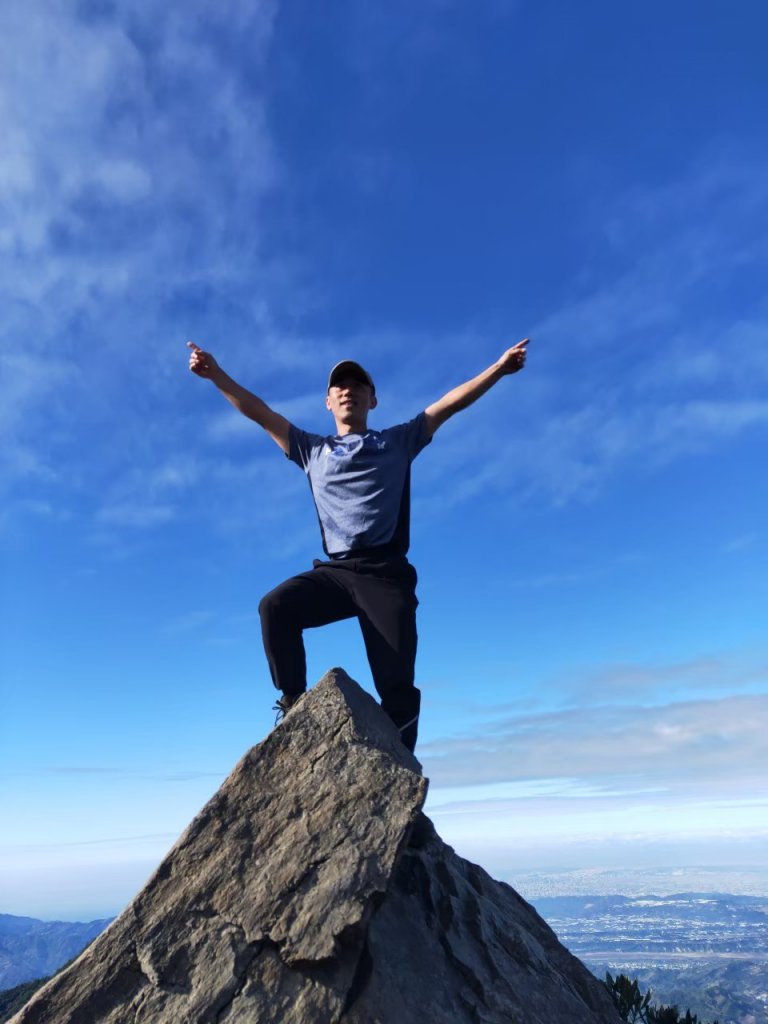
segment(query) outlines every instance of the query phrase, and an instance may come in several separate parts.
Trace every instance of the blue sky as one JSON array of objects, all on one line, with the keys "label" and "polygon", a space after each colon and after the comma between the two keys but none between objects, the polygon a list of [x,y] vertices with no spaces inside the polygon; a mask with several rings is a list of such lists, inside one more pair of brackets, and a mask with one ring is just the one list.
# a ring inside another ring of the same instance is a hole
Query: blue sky
[{"label": "blue sky", "polygon": [[[303,428],[330,433],[323,383],[337,359],[358,358],[375,377],[380,401],[371,425],[399,423],[492,362],[510,343],[532,336],[528,366],[443,427],[414,465],[412,553],[421,581],[419,680],[425,697],[419,751],[431,781],[429,808],[441,833],[461,851],[507,879],[532,868],[765,864],[768,707],[766,452],[768,432],[768,158],[764,4],[513,2],[197,2],[180,6],[133,0],[45,0],[32,11],[6,4],[0,18],[0,280],[2,652],[0,911],[83,919],[119,910],[245,750],[270,730],[273,693],[259,642],[258,598],[321,553],[307,482],[264,435],[186,369],[186,339],[210,349],[230,373]],[[307,635],[310,679],[337,663],[371,687],[357,626],[346,623]]]}]

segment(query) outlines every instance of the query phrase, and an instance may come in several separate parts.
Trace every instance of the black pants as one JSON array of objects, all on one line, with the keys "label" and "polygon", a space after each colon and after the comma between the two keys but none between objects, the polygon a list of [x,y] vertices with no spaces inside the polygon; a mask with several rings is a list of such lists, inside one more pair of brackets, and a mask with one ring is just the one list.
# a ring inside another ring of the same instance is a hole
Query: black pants
[{"label": "black pants", "polygon": [[411,750],[415,748],[421,692],[413,685],[417,638],[415,615],[418,602],[415,593],[416,571],[404,557],[376,561],[362,558],[323,562],[315,560],[313,569],[285,581],[265,596],[259,606],[265,650],[274,686],[288,695],[304,692],[307,686],[305,649],[302,636],[303,630],[354,617],[359,620],[374,683],[383,708],[401,731],[403,742]]}]

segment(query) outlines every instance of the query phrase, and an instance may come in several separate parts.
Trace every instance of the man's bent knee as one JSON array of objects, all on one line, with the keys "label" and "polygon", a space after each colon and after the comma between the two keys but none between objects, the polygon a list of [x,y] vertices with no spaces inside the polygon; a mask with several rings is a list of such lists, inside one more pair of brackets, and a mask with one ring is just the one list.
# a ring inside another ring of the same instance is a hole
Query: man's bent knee
[{"label": "man's bent knee", "polygon": [[280,600],[276,590],[272,590],[261,598],[258,607],[258,611],[260,618],[264,621],[274,616],[279,610]]},{"label": "man's bent knee", "polygon": [[297,616],[298,610],[295,597],[290,590],[282,584],[262,597],[258,606],[258,610],[262,623],[289,623],[293,624]]}]

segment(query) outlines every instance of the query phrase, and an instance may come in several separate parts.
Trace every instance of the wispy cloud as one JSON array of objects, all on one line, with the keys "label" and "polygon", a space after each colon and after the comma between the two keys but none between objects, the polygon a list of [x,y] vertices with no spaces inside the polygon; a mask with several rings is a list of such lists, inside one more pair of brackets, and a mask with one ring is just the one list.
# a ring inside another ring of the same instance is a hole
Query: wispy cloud
[{"label": "wispy cloud", "polygon": [[[263,199],[280,178],[265,118],[261,78],[275,11],[273,2],[227,4],[226,9],[201,1],[180,9],[153,2],[139,6],[130,0],[103,7],[47,0],[34,18],[11,4],[0,15],[0,129],[10,157],[1,166],[4,201],[0,222],[0,290],[4,311],[1,333],[4,388],[2,425],[6,438],[2,466],[4,483],[43,477],[64,461],[72,471],[81,451],[87,450],[91,473],[120,474],[120,456],[133,449],[138,434],[157,442],[149,426],[154,417],[162,421],[169,392],[170,344],[193,316],[198,329],[206,322],[212,294],[231,309],[238,306],[242,325],[257,317],[264,297],[254,293],[253,276],[261,256]],[[149,523],[169,518],[162,505],[149,510],[117,497],[103,516],[114,523]],[[154,463],[178,443],[165,424],[165,444],[146,453]]]},{"label": "wispy cloud", "polygon": [[[768,213],[765,165],[732,159],[712,160],[671,185],[622,196],[604,217],[605,246],[591,272],[585,271],[579,294],[529,329],[533,338],[528,366],[520,377],[501,382],[484,400],[447,424],[429,456],[435,482],[451,477],[453,486],[440,492],[440,502],[459,503],[501,489],[521,498],[553,500],[557,503],[593,498],[627,464],[652,470],[686,456],[714,451],[737,438],[766,428],[768,420],[765,386],[768,381],[768,318],[756,291],[742,306],[738,320],[725,319],[709,299],[742,280],[759,277],[768,252],[764,235],[758,227]],[[494,438],[492,456],[483,458],[489,435]]]},{"label": "wispy cloud", "polygon": [[[255,444],[260,438],[261,428],[252,421],[241,415],[230,407],[209,420],[206,428],[207,436],[213,440],[228,443],[234,440],[249,440]],[[284,399],[270,397],[268,403],[273,408],[292,422],[302,424],[320,419],[325,411],[322,384],[318,380],[318,389],[313,392]],[[326,411],[326,431],[332,432],[333,422]]]},{"label": "wispy cloud", "polygon": [[757,687],[768,691],[768,656],[763,652],[727,652],[694,658],[678,662],[638,664],[611,664],[583,673],[574,672],[554,685],[569,695],[568,699],[576,703],[612,700],[621,701],[665,697],[690,692],[699,693],[709,691],[731,692]]},{"label": "wispy cloud", "polygon": [[[263,106],[258,93],[245,89],[240,76],[247,67],[254,73],[265,55],[274,8],[272,4],[230,3],[225,11],[202,1],[182,10],[155,3],[140,5],[128,2],[97,10],[70,3],[46,2],[43,16],[32,19],[12,7],[4,12],[3,129],[17,158],[5,167],[6,213],[2,231],[5,252],[15,254],[15,273],[4,285],[27,298],[58,298],[55,309],[101,305],[91,286],[119,294],[150,282],[163,257],[172,257],[152,291],[189,278],[192,273],[222,274],[227,214],[242,201],[253,201],[275,179],[274,161],[263,121]],[[232,53],[223,46],[226,36],[245,36],[251,45]],[[227,205],[219,218],[213,212],[222,199]],[[50,293],[66,279],[66,294]],[[186,237],[179,230],[185,220],[189,228]],[[249,175],[238,173],[246,161]]]},{"label": "wispy cloud", "polygon": [[0,847],[0,857],[11,855],[16,856],[31,853],[56,849],[69,849],[81,847],[108,846],[115,846],[122,848],[136,844],[142,845],[155,842],[169,843],[176,837],[174,833],[150,833],[135,835],[82,840],[44,843],[32,843],[16,844]]},{"label": "wispy cloud", "polygon": [[217,618],[216,613],[210,610],[199,609],[190,611],[182,615],[174,617],[161,627],[161,632],[166,635],[174,636],[198,631],[209,627]]},{"label": "wispy cloud", "polygon": [[740,553],[754,547],[760,541],[760,535],[756,533],[749,533],[731,537],[722,544],[721,549],[724,553],[729,554]]},{"label": "wispy cloud", "polygon": [[24,775],[29,776],[35,775],[82,776],[161,782],[193,782],[200,779],[214,778],[223,779],[226,773],[222,772],[196,770],[160,771],[152,773],[131,769],[101,765],[92,765],[62,764],[46,766],[35,771],[10,773],[16,776]]},{"label": "wispy cloud", "polygon": [[193,486],[199,478],[200,467],[190,456],[176,456],[155,467],[135,466],[118,478],[110,487],[97,516],[97,521],[103,524],[139,528],[150,527],[167,522],[175,517],[177,500]]},{"label": "wispy cloud", "polygon": [[[265,251],[266,198],[283,185],[282,169],[268,125],[263,76],[277,6],[271,2],[169,8],[154,2],[140,7],[128,0],[102,11],[48,0],[44,18],[30,19],[6,10],[0,49],[14,46],[14,59],[0,60],[0,126],[14,156],[3,168],[8,199],[0,223],[1,358],[9,371],[2,424],[7,438],[0,461],[7,488],[22,483],[24,499],[51,501],[62,510],[76,497],[99,528],[143,531],[171,523],[190,505],[218,528],[253,528],[253,514],[264,519],[298,495],[299,482],[282,484],[270,469],[264,482],[275,488],[269,503],[236,497],[228,504],[202,493],[216,480],[253,478],[251,460],[220,458],[223,445],[255,436],[258,429],[225,407],[185,370],[187,335],[212,349],[232,373],[301,425],[321,431],[329,421],[322,406],[324,373],[340,354],[362,359],[374,352],[385,379],[375,425],[407,418],[480,367],[469,354],[493,349],[486,325],[460,325],[451,336],[438,339],[394,322],[344,336],[306,336],[277,311],[291,279],[278,248]],[[418,499],[425,514],[494,493],[516,502],[590,500],[625,465],[648,472],[692,453],[705,453],[767,427],[768,319],[753,305],[735,323],[720,320],[704,302],[708,293],[761,264],[767,244],[757,227],[768,210],[765,166],[710,156],[683,178],[660,188],[625,193],[603,211],[603,248],[556,310],[529,329],[534,337],[529,367],[446,425],[418,464]],[[155,467],[173,463],[189,453],[184,479],[160,481]],[[428,35],[435,30],[434,12],[413,19]],[[370,40],[370,11],[358,17]]]},{"label": "wispy cloud", "polygon": [[165,504],[154,504],[135,502],[114,502],[101,509],[97,518],[100,523],[111,526],[143,529],[155,527],[162,524],[170,522],[174,517],[175,512],[172,506]]},{"label": "wispy cloud", "polygon": [[566,778],[611,789],[662,787],[666,793],[677,793],[743,796],[764,786],[764,768],[768,751],[768,695],[726,697],[718,700],[690,700],[663,706],[597,707],[501,717],[452,738],[425,744],[422,751],[426,769],[435,786],[476,785],[518,780]]}]

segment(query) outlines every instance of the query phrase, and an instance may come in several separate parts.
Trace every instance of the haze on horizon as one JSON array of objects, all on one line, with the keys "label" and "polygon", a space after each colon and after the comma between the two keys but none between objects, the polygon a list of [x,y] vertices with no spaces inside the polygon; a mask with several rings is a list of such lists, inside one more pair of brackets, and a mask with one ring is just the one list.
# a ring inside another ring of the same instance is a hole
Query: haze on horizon
[{"label": "haze on horizon", "polygon": [[[649,3],[637,8],[512,0],[316,4],[255,0],[187,4],[42,0],[34,13],[8,4],[0,20],[1,338],[0,542],[3,568],[1,912],[46,917],[92,918],[118,912],[243,753],[271,729],[273,694],[261,648],[256,607],[262,594],[321,554],[307,483],[263,435],[185,368],[187,338],[211,350],[228,372],[306,430],[331,431],[323,400],[328,368],[341,358],[356,358],[373,373],[380,401],[371,426],[399,423],[494,360],[509,344],[531,335],[529,365],[446,425],[413,466],[412,558],[420,577],[418,681],[425,697],[418,754],[432,783],[427,807],[444,839],[491,871],[698,866],[765,869],[768,829],[767,479],[768,279],[765,7]],[[310,680],[338,663],[365,686],[372,685],[356,624],[344,623],[307,636]]]}]

